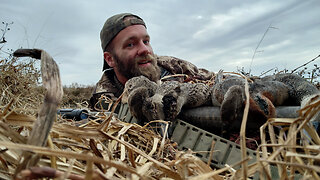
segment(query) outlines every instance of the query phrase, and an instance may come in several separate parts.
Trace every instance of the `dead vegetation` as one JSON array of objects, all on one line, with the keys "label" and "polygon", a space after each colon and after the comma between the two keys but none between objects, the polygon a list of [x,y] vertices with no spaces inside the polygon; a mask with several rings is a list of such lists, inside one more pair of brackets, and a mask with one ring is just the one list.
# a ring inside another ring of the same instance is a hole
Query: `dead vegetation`
[{"label": "dead vegetation", "polygon": [[[319,112],[320,104],[319,96],[313,99],[300,111],[300,117],[292,119],[270,119],[261,128],[261,143],[257,151],[256,163],[247,166],[246,148],[242,147],[242,161],[234,165],[242,164],[242,168],[238,170],[233,170],[234,164],[221,169],[214,169],[193,155],[192,151],[177,151],[175,143],[156,134],[148,127],[144,127],[134,124],[129,124],[121,121],[111,114],[106,112],[97,114],[93,118],[77,123],[71,120],[58,117],[48,132],[47,145],[43,147],[28,143],[34,125],[37,120],[36,115],[43,102],[45,91],[40,85],[40,72],[36,69],[34,60],[28,59],[23,63],[17,58],[0,60],[1,73],[0,86],[1,90],[0,105],[0,179],[12,179],[15,175],[17,167],[21,166],[21,158],[24,152],[28,152],[39,157],[37,164],[25,168],[16,174],[16,179],[39,178],[46,177],[50,178],[73,179],[212,179],[243,179],[255,175],[263,179],[273,179],[275,167],[277,176],[287,180],[294,176],[305,179],[320,179],[319,175],[320,171],[319,162],[320,140],[318,134],[309,122]],[[78,96],[81,92],[76,88],[74,96]],[[240,135],[245,139],[245,127]],[[81,104],[82,100],[77,99],[75,104]],[[281,127],[279,131],[275,131],[276,127]],[[65,100],[66,104],[71,101]]]},{"label": "dead vegetation", "polygon": [[82,85],[75,83],[72,84],[68,86],[64,86],[63,88],[64,94],[61,104],[61,107],[64,108],[87,108],[89,103],[88,104],[89,99],[91,96],[94,89],[94,86],[92,85]]},{"label": "dead vegetation", "polygon": [[11,108],[13,108],[17,111],[29,114],[35,114],[38,110],[42,101],[44,92],[43,87],[39,86],[40,76],[40,72],[34,59],[27,58],[29,59],[21,59],[9,56],[10,57],[0,59],[0,90],[1,94],[0,99],[0,105],[3,106],[14,100]]}]

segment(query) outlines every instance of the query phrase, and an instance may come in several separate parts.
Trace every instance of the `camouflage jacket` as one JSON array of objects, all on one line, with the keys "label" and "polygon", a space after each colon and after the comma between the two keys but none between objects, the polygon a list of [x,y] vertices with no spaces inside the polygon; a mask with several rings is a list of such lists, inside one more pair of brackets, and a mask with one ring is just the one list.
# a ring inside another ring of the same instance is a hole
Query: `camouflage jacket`
[{"label": "camouflage jacket", "polygon": [[[167,75],[180,74],[185,74],[192,78],[200,80],[207,80],[211,79],[214,75],[214,73],[209,71],[205,69],[198,68],[190,62],[173,57],[169,56],[157,56],[157,63],[161,69],[161,78]],[[101,78],[96,85],[91,98],[90,99],[90,107],[93,108],[96,103],[101,95],[105,95],[112,99],[112,100],[116,100],[122,93],[125,86],[119,82],[114,73],[113,69],[107,69],[103,74]]]}]

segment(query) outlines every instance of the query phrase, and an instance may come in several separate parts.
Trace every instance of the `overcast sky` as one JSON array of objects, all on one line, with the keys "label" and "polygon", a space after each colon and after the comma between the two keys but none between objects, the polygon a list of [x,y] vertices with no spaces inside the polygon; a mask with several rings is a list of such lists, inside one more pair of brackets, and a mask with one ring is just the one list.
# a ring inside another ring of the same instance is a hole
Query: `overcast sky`
[{"label": "overcast sky", "polygon": [[[129,12],[139,15],[146,22],[153,49],[156,54],[175,56],[189,61],[201,68],[216,72],[220,69],[227,71],[235,71],[242,66],[248,72],[251,66],[251,72],[255,75],[259,75],[263,72],[273,68],[292,70],[320,54],[320,0],[268,0],[263,1],[251,0],[202,0],[196,1],[192,0],[123,0],[119,1],[103,0],[57,0],[53,1],[45,0],[0,0],[0,22],[14,22],[5,36],[7,41],[2,50],[9,48],[16,49],[20,47],[27,48],[38,48],[46,50],[57,62],[59,66],[63,84],[68,85],[75,83],[86,85],[93,85],[100,79],[103,59],[99,35],[101,29],[106,19],[111,16],[118,13]],[[267,30],[264,37],[252,62],[252,57],[259,42]],[[313,64],[319,64],[320,60],[318,58]],[[5,56],[4,52],[0,50],[0,56]]]}]

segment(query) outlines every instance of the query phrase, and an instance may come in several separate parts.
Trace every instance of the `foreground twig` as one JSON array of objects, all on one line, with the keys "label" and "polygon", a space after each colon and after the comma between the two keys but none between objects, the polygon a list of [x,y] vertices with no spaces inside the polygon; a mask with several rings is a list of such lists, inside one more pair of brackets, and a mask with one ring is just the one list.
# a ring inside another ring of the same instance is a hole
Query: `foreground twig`
[{"label": "foreground twig", "polygon": [[309,61],[298,67],[291,71],[291,73],[295,72],[296,70],[307,65],[308,64],[314,61],[318,58],[320,57],[320,53],[319,55]]},{"label": "foreground twig", "polygon": [[[41,69],[42,79],[43,85],[47,90],[43,103],[39,112],[37,120],[34,124],[30,135],[28,139],[27,144],[39,146],[43,146],[46,144],[49,133],[54,121],[56,117],[57,108],[61,100],[63,95],[63,91],[60,78],[59,69],[56,63],[53,59],[48,53],[43,50],[37,49],[19,49],[14,52],[14,56],[19,57],[28,56],[33,57],[39,59],[41,58]],[[24,152],[22,156],[21,161],[15,172],[15,175],[24,169],[36,165],[40,157],[30,152]]]}]

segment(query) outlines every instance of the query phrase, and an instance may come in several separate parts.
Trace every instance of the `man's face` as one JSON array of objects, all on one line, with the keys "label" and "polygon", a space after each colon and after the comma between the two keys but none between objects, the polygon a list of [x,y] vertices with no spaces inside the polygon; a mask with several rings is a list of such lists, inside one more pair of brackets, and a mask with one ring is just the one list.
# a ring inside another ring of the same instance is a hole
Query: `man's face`
[{"label": "man's face", "polygon": [[147,77],[151,80],[155,81],[159,80],[160,71],[158,66],[154,57],[152,48],[149,42],[150,38],[147,32],[145,27],[142,25],[132,25],[119,32],[119,34],[113,39],[112,44],[113,48],[112,57],[112,63],[108,63],[110,67],[113,67],[117,76],[120,82],[122,78],[126,79],[124,81],[136,76],[143,75]]}]

